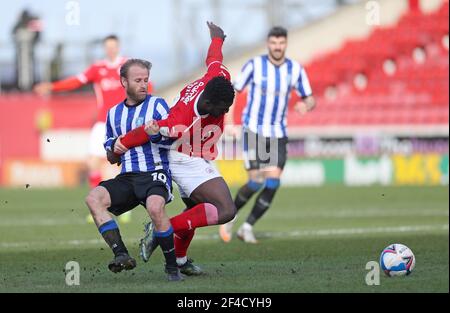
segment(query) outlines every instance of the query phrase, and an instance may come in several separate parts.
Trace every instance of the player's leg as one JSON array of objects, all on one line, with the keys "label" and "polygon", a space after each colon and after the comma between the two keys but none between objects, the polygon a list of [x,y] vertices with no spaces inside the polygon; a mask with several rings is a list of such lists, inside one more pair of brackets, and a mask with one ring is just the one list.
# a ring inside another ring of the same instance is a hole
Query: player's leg
[{"label": "player's leg", "polygon": [[[215,167],[210,163],[200,158],[193,158],[175,151],[171,151],[169,155],[169,160],[172,177],[179,187],[180,193],[188,209],[171,219],[171,223],[175,231],[176,235],[180,234],[179,238],[175,237],[177,257],[182,270],[186,264],[192,265],[192,260],[187,258],[187,250],[194,234],[195,228],[211,225],[215,225],[220,222],[226,222],[234,217],[235,208],[228,187]],[[201,269],[193,265],[188,267],[195,268],[195,273],[190,273],[186,270],[185,275],[196,275],[202,273]],[[210,199],[220,198],[211,203]],[[222,191],[221,195],[217,196],[215,195]],[[187,263],[182,264],[186,259]]]},{"label": "player's leg", "polygon": [[268,166],[264,168],[263,172],[265,177],[264,188],[259,194],[251,211],[245,223],[238,229],[238,237],[248,243],[258,243],[253,233],[253,227],[258,220],[265,214],[270,207],[276,193],[280,186],[280,179],[286,162],[287,154],[287,138],[275,139],[277,138],[272,138],[269,143],[270,159]]},{"label": "player's leg", "polygon": [[108,191],[103,186],[98,186],[90,191],[88,195],[85,200],[86,203],[90,211],[90,213],[97,227],[99,227],[104,224],[113,220],[110,214],[108,213],[108,209],[111,205],[111,198]]},{"label": "player's leg", "polygon": [[[190,230],[174,232],[174,237],[175,251],[177,259],[177,263],[180,270],[183,274],[190,276],[197,275],[201,275],[204,271],[198,266],[193,264],[193,260],[187,257],[187,252],[191,242],[195,234],[195,228]],[[182,211],[184,212],[198,205],[191,199],[186,196],[183,196],[182,199],[186,206],[186,208]]]},{"label": "player's leg", "polygon": [[213,164],[203,159],[195,157],[191,157],[175,151],[171,151],[169,157],[170,168],[173,179],[179,187],[182,198],[189,198],[197,204],[190,209],[170,219],[175,232],[191,230],[197,228],[226,222],[232,219],[235,214],[235,207],[233,202],[227,185]]},{"label": "player's leg", "polygon": [[245,242],[250,243],[257,243],[256,239],[253,232],[253,227],[258,220],[266,213],[270,206],[280,185],[280,178],[282,173],[282,169],[278,168],[273,169],[268,169],[266,172],[266,177],[263,190],[259,194],[249,215],[246,220],[243,224],[239,229],[237,233],[238,237]]},{"label": "player's leg", "polygon": [[236,206],[238,212],[242,207],[246,205],[253,195],[259,191],[264,184],[264,173],[258,169],[250,169],[247,171],[248,175],[248,182],[239,189],[236,196],[234,201]]},{"label": "player's leg", "polygon": [[86,203],[89,208],[100,233],[114,254],[114,258],[108,266],[111,271],[115,272],[119,272],[124,269],[129,270],[136,266],[136,261],[130,257],[127,249],[123,241],[117,224],[112,218],[108,211],[119,215],[121,211],[130,209],[139,204],[132,199],[129,188],[124,183],[117,180],[110,180],[102,183],[103,185],[97,187],[90,191],[86,199]]},{"label": "player's leg", "polygon": [[[193,264],[193,260],[187,258],[187,250],[195,234],[195,229],[174,232],[174,241],[176,260],[181,273],[189,276],[194,275],[199,275],[203,273],[201,268]],[[140,246],[140,255],[144,262],[148,262],[151,256],[158,246],[158,242],[154,236],[155,230],[153,223],[148,223],[145,228],[145,236],[141,239]],[[182,200],[187,205],[185,211],[196,205],[191,199],[182,196]],[[179,191],[183,194],[182,190]]]},{"label": "player's leg", "polygon": [[244,165],[248,175],[249,181],[239,189],[235,199],[235,204],[238,211],[249,201],[252,196],[260,190],[264,182],[264,175],[261,171],[261,160],[260,153],[262,152],[262,148],[266,143],[263,137],[245,128],[243,135],[243,143],[244,147],[243,151]]},{"label": "player's leg", "polygon": [[184,200],[188,207],[183,213],[171,218],[171,223],[176,231],[175,237],[177,262],[181,272],[186,275],[201,275],[204,271],[198,266],[193,264],[193,260],[187,257],[187,252],[194,235],[195,229],[199,227],[214,225],[227,222],[234,217],[235,209],[228,187],[222,177],[214,177],[204,182],[190,193],[190,197],[188,201]]},{"label": "player's leg", "polygon": [[190,197],[194,202],[199,203],[192,208],[170,219],[175,231],[184,231],[207,226],[223,224],[228,222],[234,218],[236,210],[228,187],[223,178],[219,176],[210,179],[204,182],[192,191]]},{"label": "player's leg", "polygon": [[[91,190],[97,187],[102,180],[102,178],[101,173],[99,169],[100,168],[99,164],[101,161],[101,159],[97,157],[90,155],[89,155],[86,163],[88,170],[88,183]],[[94,223],[93,215],[89,214],[88,214],[85,220],[89,223]]]},{"label": "player's leg", "polygon": [[173,229],[168,216],[165,210],[165,204],[172,200],[171,187],[171,177],[165,170],[159,170],[149,173],[143,173],[134,177],[133,181],[134,191],[138,199],[143,202],[152,221],[152,241],[155,247],[160,246],[164,255],[166,263],[165,267],[169,281],[179,281],[183,279],[177,266],[174,243]]},{"label": "player's leg", "polygon": [[[237,212],[246,205],[253,195],[259,191],[264,184],[264,175],[260,170],[260,159],[258,153],[261,142],[261,138],[255,133],[247,129],[244,129],[243,134],[243,151],[244,165],[248,175],[248,182],[239,188],[234,200]],[[232,229],[236,219],[235,219],[219,227],[219,235],[223,242],[230,242],[232,238]],[[265,146],[265,141],[262,142]]]},{"label": "player's leg", "polygon": [[154,227],[153,233],[155,244],[160,246],[164,255],[166,263],[165,268],[168,275],[168,281],[177,281],[182,280],[182,276],[180,274],[176,260],[174,241],[174,232],[164,208],[167,200],[167,191],[162,187],[155,187],[151,189],[150,194],[146,201],[146,207],[150,217],[152,220]]},{"label": "player's leg", "polygon": [[[92,189],[98,186],[102,180],[101,167],[105,159],[105,153],[103,145],[105,129],[105,122],[97,122],[93,127],[90,134],[89,143],[89,155],[87,161],[89,180],[89,184]],[[119,220],[122,223],[127,223],[131,221],[131,210],[120,215]],[[87,220],[89,222],[94,222],[91,215],[88,215]]]},{"label": "player's leg", "polygon": [[[175,248],[177,259],[177,263],[182,266],[187,260],[187,250],[193,238],[195,233],[195,229],[188,230],[175,232],[174,238],[175,244]],[[182,211],[184,212],[198,205],[192,199],[183,197],[182,199],[186,206],[186,208]]]},{"label": "player's leg", "polygon": [[[237,212],[243,207],[245,206],[255,193],[257,193],[264,184],[264,176],[262,172],[257,169],[251,169],[247,171],[249,179],[247,183],[239,188],[239,189],[234,200]],[[223,242],[230,242],[232,238],[232,230],[236,220],[237,215],[233,220],[227,223],[220,226],[219,231],[219,235]]]}]

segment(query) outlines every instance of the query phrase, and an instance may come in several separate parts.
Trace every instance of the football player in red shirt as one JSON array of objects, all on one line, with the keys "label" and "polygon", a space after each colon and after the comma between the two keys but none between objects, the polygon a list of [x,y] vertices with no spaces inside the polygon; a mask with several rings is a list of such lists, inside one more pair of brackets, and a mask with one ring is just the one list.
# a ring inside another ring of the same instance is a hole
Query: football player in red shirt
[{"label": "football player in red shirt", "polygon": [[[120,43],[118,37],[114,35],[110,35],[103,40],[104,48],[106,59],[97,61],[82,73],[76,76],[72,76],[62,80],[54,82],[45,82],[35,85],[34,91],[43,96],[55,92],[60,92],[74,90],[79,88],[87,84],[93,84],[97,100],[97,110],[96,121],[91,131],[89,142],[89,157],[87,161],[89,172],[89,184],[91,188],[95,188],[102,180],[100,168],[105,156],[103,145],[106,124],[105,123],[108,110],[125,99],[126,95],[120,81],[119,72],[122,65],[126,62],[127,58],[120,56]],[[119,218],[123,222],[130,222],[130,213],[126,213]],[[88,221],[93,222],[89,214]],[[149,84],[149,93],[152,87]]]},{"label": "football player in red shirt", "polygon": [[103,40],[106,59],[98,61],[92,65],[82,73],[56,82],[45,82],[35,85],[34,91],[41,95],[48,95],[48,93],[75,90],[87,84],[93,83],[97,101],[97,112],[96,121],[91,132],[89,146],[89,152],[90,156],[88,161],[89,173],[89,181],[91,188],[96,187],[101,180],[100,165],[101,160],[104,159],[104,150],[103,145],[105,129],[106,114],[111,107],[120,102],[126,97],[124,90],[120,83],[119,74],[119,69],[127,59],[119,55],[119,39],[114,35],[110,35]]},{"label": "football player in red shirt", "polygon": [[[172,177],[179,187],[181,196],[187,207],[186,211],[170,219],[175,235],[175,247],[178,264],[182,273],[189,275],[196,275],[201,274],[202,270],[187,258],[187,250],[193,237],[196,228],[212,225],[224,224],[234,218],[236,209],[227,184],[219,173],[209,161],[214,159],[217,154],[216,143],[223,132],[224,122],[224,114],[227,113],[234,100],[234,89],[230,81],[230,75],[223,63],[222,47],[225,36],[223,30],[212,23],[208,23],[211,37],[211,41],[206,62],[208,69],[206,74],[183,89],[167,117],[160,121],[152,121],[146,125],[135,129],[117,140],[114,146],[114,153],[119,154],[126,152],[129,148],[141,145],[149,141],[150,135],[154,141],[155,135],[172,138],[175,142],[169,154],[169,164]],[[148,231],[146,236],[141,243],[141,255],[146,262],[155,248],[151,234],[151,227],[147,227]]]}]

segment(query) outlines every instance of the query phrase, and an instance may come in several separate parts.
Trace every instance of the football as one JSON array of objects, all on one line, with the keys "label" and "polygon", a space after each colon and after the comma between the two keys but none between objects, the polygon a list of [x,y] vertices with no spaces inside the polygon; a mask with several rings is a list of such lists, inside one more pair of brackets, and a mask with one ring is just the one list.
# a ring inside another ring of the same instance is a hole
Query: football
[{"label": "football", "polygon": [[401,244],[391,244],[382,251],[380,258],[380,265],[383,270],[387,276],[391,277],[396,276],[400,276],[409,275],[415,267],[415,257],[411,249],[405,245]]}]

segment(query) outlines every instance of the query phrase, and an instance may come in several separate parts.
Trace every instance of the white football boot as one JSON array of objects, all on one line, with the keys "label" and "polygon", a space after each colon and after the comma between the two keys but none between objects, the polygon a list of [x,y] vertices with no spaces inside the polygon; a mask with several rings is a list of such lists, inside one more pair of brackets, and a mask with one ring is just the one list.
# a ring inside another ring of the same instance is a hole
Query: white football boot
[{"label": "white football boot", "polygon": [[253,226],[249,224],[246,222],[238,229],[237,234],[238,238],[245,242],[246,243],[257,244],[258,242],[255,237],[253,231]]}]

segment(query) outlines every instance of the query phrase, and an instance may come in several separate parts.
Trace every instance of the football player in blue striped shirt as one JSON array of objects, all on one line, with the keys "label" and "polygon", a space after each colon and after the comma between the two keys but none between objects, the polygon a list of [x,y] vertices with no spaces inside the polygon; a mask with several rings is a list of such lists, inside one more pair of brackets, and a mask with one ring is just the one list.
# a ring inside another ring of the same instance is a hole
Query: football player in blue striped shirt
[{"label": "football player in blue striped shirt", "polygon": [[[117,272],[133,269],[136,265],[136,261],[130,256],[126,247],[122,240],[118,226],[110,214],[120,215],[133,209],[140,204],[144,205],[155,226],[155,237],[163,251],[166,262],[166,270],[169,281],[177,281],[182,280],[176,261],[172,226],[165,210],[165,204],[173,199],[167,148],[162,147],[165,143],[159,138],[152,138],[152,142],[130,149],[120,156],[121,173],[113,179],[102,182],[90,192],[86,199],[88,207],[101,234],[114,253],[114,259],[107,265],[112,272]],[[104,145],[107,152],[108,160],[112,163],[116,163],[118,156],[113,153],[115,140],[119,137],[151,120],[159,120],[169,112],[169,108],[164,99],[148,95],[148,80],[151,63],[140,59],[128,59],[120,69],[121,82],[126,90],[127,98],[109,110],[106,123],[106,141]]]},{"label": "football player in blue striped shirt", "polygon": [[[242,116],[245,167],[248,173],[249,181],[239,189],[235,202],[237,210],[241,209],[250,199],[254,194],[259,193],[252,210],[246,221],[237,232],[238,237],[247,243],[256,243],[257,241],[253,233],[253,226],[269,208],[280,185],[280,180],[287,158],[287,121],[286,114],[291,91],[295,90],[302,99],[296,106],[296,110],[303,114],[315,108],[315,102],[306,72],[299,63],[286,57],[287,39],[287,30],[281,27],[275,27],[270,30],[267,39],[268,54],[255,57],[246,63],[234,86],[239,93],[248,87],[247,103]],[[224,242],[231,241],[233,221],[220,227],[220,236]],[[233,115],[231,111],[228,117],[232,119]],[[229,119],[227,124],[234,125]]]}]

